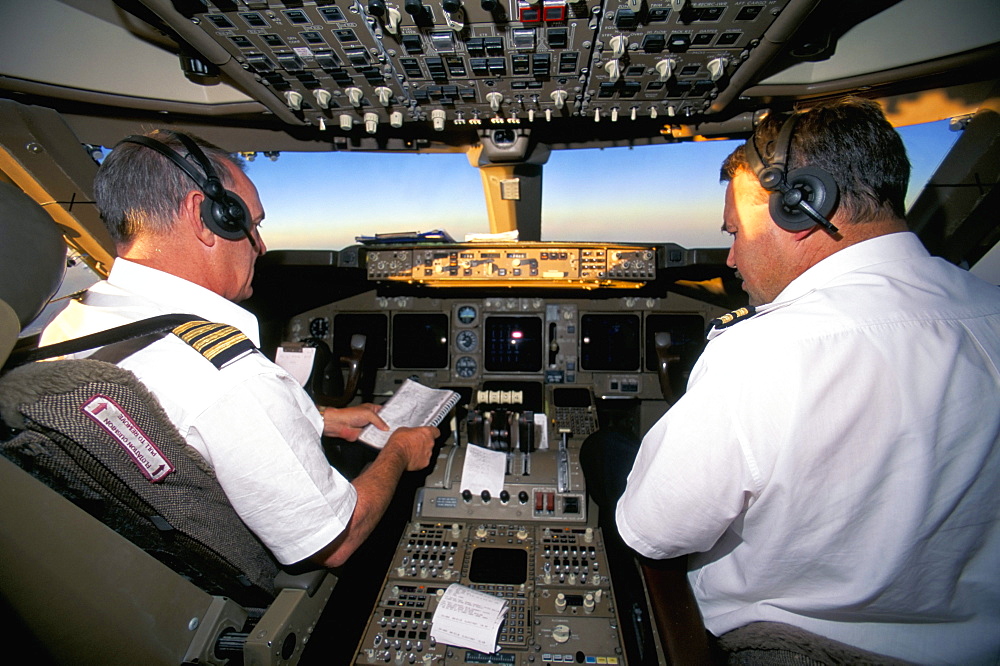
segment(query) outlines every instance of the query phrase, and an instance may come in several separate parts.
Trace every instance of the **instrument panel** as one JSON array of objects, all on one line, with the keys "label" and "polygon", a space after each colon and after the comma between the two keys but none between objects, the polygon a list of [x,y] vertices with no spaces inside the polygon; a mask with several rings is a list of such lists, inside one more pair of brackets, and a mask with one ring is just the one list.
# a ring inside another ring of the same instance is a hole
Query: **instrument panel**
[{"label": "instrument panel", "polygon": [[646,400],[662,400],[660,355],[655,343],[657,333],[668,332],[671,342],[666,369],[675,391],[682,392],[688,374],[704,344],[704,328],[710,319],[723,314],[723,309],[673,293],[662,297],[612,296],[601,298],[570,298],[511,291],[509,295],[469,297],[446,291],[430,296],[380,294],[376,289],[293,316],[284,335],[285,340],[323,346],[334,360],[350,354],[353,335],[365,334],[366,344],[362,364],[369,376],[365,390],[370,396],[389,395],[408,376],[432,386],[481,388],[484,383],[524,385],[537,400],[530,406],[537,411],[558,402],[558,389],[588,388],[598,397],[634,397]]},{"label": "instrument panel", "polygon": [[[525,523],[413,521],[404,531],[380,596],[358,648],[355,664],[462,664],[479,663],[519,665],[557,663],[625,664],[622,636],[608,571],[608,562],[600,529],[591,527],[552,527]],[[509,610],[496,641],[500,651],[492,655],[437,643],[430,633],[439,598],[452,581],[508,600]]]},{"label": "instrument panel", "polygon": [[[575,243],[435,244],[368,246],[357,277],[369,289],[293,316],[282,335],[285,341],[317,347],[328,363],[318,374],[341,377],[341,360],[351,356],[358,336],[365,336],[358,400],[381,402],[407,378],[463,394],[451,420],[441,424],[444,445],[415,496],[411,512],[353,659],[353,664],[509,664],[513,666],[560,663],[625,664],[631,657],[645,617],[636,613],[636,590],[613,588],[610,567],[624,556],[606,547],[596,509],[589,497],[580,459],[581,444],[609,418],[623,418],[645,431],[682,389],[704,343],[706,322],[724,313],[722,308],[654,287],[658,270],[671,261],[685,261],[666,247]],[[432,631],[439,600],[452,583],[504,598],[510,606],[493,654],[435,642]],[[479,488],[465,476],[465,468],[476,446],[505,454],[502,487]],[[624,285],[653,287],[641,291],[603,288]]]},{"label": "instrument panel", "polygon": [[498,281],[523,286],[581,285],[595,287],[637,287],[656,277],[656,251],[654,247],[614,246],[599,244],[574,244],[570,245],[519,243],[515,245],[474,245],[369,250],[367,257],[367,272],[369,280],[388,280],[443,285],[459,283],[463,286],[480,286],[494,284]]},{"label": "instrument panel", "polygon": [[[785,10],[790,0],[275,0],[208,0],[196,3],[175,3],[177,14],[162,13],[171,26],[199,48],[206,62],[234,62],[228,71],[255,98],[287,122],[308,125],[346,141],[347,136],[395,135],[405,125],[411,136],[546,124],[551,127],[577,119],[601,126],[647,122],[646,134],[654,136],[673,119],[688,122],[723,109],[735,94],[728,92],[734,79]],[[778,31],[772,41],[781,42],[787,36]],[[405,143],[381,148],[413,148]]]}]

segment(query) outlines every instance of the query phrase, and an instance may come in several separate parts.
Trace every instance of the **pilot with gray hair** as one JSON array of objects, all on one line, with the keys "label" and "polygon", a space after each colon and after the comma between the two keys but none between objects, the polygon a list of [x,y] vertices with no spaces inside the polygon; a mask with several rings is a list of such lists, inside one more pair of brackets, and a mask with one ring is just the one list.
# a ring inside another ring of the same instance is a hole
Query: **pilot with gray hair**
[{"label": "pilot with gray hair", "polygon": [[[95,178],[95,198],[118,254],[109,276],[68,306],[43,332],[42,344],[52,344],[158,315],[184,313],[204,319],[194,328],[115,352],[117,365],[134,373],[155,395],[185,440],[209,463],[238,515],[282,564],[342,565],[370,534],[386,510],[404,472],[424,469],[429,463],[438,429],[431,427],[399,428],[367,469],[350,482],[328,463],[320,440],[323,435],[354,441],[367,424],[387,428],[372,404],[320,412],[295,379],[256,350],[260,343],[257,318],[237,303],[251,296],[255,260],[267,250],[258,228],[265,214],[257,191],[233,155],[181,133],[159,130],[126,138],[106,157]],[[205,343],[200,354],[179,335],[197,336]]]}]

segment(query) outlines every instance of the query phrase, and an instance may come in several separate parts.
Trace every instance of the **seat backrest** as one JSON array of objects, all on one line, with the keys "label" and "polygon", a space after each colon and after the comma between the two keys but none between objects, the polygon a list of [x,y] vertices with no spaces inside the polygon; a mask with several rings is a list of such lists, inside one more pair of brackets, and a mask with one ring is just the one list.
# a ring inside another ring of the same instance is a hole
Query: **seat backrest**
[{"label": "seat backrest", "polygon": [[33,363],[15,369],[0,378],[0,417],[10,430],[7,437],[0,436],[0,452],[95,517],[209,593],[230,597],[245,607],[269,604],[274,594],[273,581],[279,567],[271,554],[238,517],[208,466],[197,452],[190,448],[169,421],[153,395],[128,371],[97,360],[71,360]]}]

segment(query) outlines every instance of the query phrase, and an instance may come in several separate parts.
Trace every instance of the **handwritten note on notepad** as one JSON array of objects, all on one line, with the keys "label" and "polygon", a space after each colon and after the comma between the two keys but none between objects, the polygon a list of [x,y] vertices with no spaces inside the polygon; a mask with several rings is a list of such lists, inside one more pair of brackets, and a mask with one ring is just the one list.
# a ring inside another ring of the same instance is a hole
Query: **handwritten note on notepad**
[{"label": "handwritten note on notepad", "polygon": [[369,425],[362,429],[359,440],[376,448],[383,448],[392,434],[398,427],[437,426],[460,400],[460,394],[451,390],[430,388],[407,378],[380,410],[379,415],[390,428],[387,432],[380,430],[373,425]]},{"label": "handwritten note on notepad", "polygon": [[493,653],[499,650],[497,639],[500,627],[506,616],[508,609],[508,601],[458,584],[452,584],[447,588],[439,601],[432,620],[431,635],[438,643],[474,649],[484,653]]},{"label": "handwritten note on notepad", "polygon": [[476,495],[487,489],[494,496],[499,494],[503,490],[507,456],[499,451],[490,450],[470,443],[466,448],[460,485],[461,490],[467,489]]}]

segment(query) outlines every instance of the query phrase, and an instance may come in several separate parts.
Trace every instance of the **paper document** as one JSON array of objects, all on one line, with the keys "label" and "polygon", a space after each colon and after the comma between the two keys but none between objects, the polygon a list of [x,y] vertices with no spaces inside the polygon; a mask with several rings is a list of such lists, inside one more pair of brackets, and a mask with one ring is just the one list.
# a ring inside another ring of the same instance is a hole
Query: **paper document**
[{"label": "paper document", "polygon": [[364,427],[359,436],[359,440],[376,448],[383,448],[392,434],[398,427],[438,426],[460,399],[460,394],[451,390],[430,388],[407,378],[379,411],[379,415],[391,430],[383,431],[370,424]]},{"label": "paper document", "polygon": [[289,373],[301,386],[305,386],[312,371],[316,351],[315,347],[292,347],[287,349],[282,346],[278,346],[276,353],[275,363]]},{"label": "paper document", "polygon": [[460,486],[461,490],[469,489],[474,495],[480,494],[483,490],[487,490],[494,496],[498,495],[503,489],[506,469],[507,455],[503,452],[487,449],[477,445],[469,444],[466,449]]},{"label": "paper document", "polygon": [[452,584],[447,588],[439,601],[432,620],[431,635],[437,642],[453,646],[470,648],[485,653],[494,653],[500,649],[497,640],[500,628],[508,612],[508,601],[458,584]]}]

